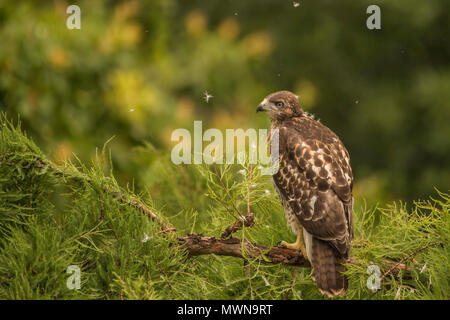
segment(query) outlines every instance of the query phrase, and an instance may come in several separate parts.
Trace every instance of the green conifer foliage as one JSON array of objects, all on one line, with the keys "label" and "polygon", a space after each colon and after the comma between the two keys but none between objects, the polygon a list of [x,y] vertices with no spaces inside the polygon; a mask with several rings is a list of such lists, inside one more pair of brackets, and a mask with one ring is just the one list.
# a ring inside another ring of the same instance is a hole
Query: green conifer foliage
[{"label": "green conifer foliage", "polygon": [[[213,255],[189,256],[187,249],[180,245],[179,238],[191,233],[220,237],[226,227],[235,223],[238,215],[254,215],[255,223],[236,232],[231,236],[271,247],[281,240],[293,240],[294,236],[286,225],[283,210],[272,188],[270,177],[260,175],[255,165],[199,166],[174,167],[163,154],[144,174],[157,181],[162,199],[152,199],[150,194],[119,186],[113,175],[113,170],[105,147],[89,165],[80,162],[59,164],[52,163],[23,132],[19,125],[2,118],[0,128],[0,298],[5,299],[327,299],[320,294],[310,276],[310,268],[268,263],[250,256],[245,260],[236,257]],[[450,195],[437,191],[437,195],[426,201],[417,202],[409,211],[404,203],[395,203],[378,208],[367,209],[356,206],[354,214],[355,237],[346,273],[351,283],[345,299],[450,299],[449,268]],[[380,267],[381,289],[373,293],[367,286],[367,269],[372,263]],[[77,291],[67,288],[67,269],[71,264],[81,268],[81,286]],[[161,232],[161,224],[175,227],[177,231]],[[159,217],[157,222],[148,216],[150,211]],[[173,203],[166,207],[162,203]]]}]

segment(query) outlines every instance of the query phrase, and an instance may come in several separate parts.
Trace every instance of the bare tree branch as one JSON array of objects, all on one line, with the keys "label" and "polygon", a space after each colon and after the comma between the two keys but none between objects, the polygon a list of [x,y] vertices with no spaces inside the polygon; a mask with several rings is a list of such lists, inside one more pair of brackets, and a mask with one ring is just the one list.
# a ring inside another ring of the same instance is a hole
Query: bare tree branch
[{"label": "bare tree branch", "polygon": [[246,216],[232,225],[226,228],[222,234],[220,238],[224,239],[228,238],[231,234],[241,229],[244,224],[246,228],[247,227],[251,227],[255,224],[254,217],[252,213],[251,213]]},{"label": "bare tree branch", "polygon": [[303,257],[300,251],[278,247],[272,247],[272,248],[262,245],[252,243],[244,239],[234,238],[224,239],[220,239],[213,237],[195,234],[189,234],[183,237],[178,237],[179,244],[186,248],[191,256],[195,256],[209,254],[213,254],[225,256],[232,256],[248,260],[251,259],[259,259],[264,262],[276,264],[281,264],[295,266],[301,266],[306,267],[310,266],[309,261]]}]

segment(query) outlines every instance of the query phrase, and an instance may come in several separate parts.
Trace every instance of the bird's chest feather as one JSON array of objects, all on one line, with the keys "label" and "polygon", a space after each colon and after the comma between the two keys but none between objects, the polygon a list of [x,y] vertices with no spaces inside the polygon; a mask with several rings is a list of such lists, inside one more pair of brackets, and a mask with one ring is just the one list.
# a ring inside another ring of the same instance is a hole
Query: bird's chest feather
[{"label": "bird's chest feather", "polygon": [[302,227],[298,218],[294,212],[289,204],[289,200],[285,198],[281,192],[280,192],[278,187],[274,180],[273,181],[274,188],[280,199],[281,199],[284,210],[286,220],[287,224],[292,230],[296,235],[298,231]]}]

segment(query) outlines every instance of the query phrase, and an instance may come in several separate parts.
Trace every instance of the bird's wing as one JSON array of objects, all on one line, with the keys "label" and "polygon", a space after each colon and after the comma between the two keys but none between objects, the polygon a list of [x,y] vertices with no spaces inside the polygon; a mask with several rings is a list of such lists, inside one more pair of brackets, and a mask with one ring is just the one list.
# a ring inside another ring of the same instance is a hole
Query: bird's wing
[{"label": "bird's wing", "polygon": [[328,241],[343,255],[347,255],[352,235],[351,223],[352,185],[353,178],[350,166],[348,153],[339,138],[330,130],[320,123],[308,118],[302,117],[284,122],[279,128],[279,151],[280,169],[273,177],[280,194],[290,206],[302,225],[310,234],[319,239]]}]

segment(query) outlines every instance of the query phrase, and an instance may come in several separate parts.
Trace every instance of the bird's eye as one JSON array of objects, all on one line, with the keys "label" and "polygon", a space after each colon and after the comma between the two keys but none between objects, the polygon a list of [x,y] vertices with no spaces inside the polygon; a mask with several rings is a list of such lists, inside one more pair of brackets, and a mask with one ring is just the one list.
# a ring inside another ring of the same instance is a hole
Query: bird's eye
[{"label": "bird's eye", "polygon": [[282,102],[277,102],[276,105],[278,107],[284,107],[284,103]]}]

